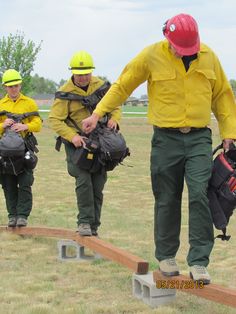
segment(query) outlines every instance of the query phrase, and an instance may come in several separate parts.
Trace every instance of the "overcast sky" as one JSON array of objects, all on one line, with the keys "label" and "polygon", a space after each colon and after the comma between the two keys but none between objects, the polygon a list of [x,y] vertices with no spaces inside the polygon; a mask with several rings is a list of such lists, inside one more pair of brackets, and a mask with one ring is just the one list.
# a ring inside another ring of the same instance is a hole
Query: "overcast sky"
[{"label": "overcast sky", "polygon": [[[62,78],[67,79],[71,76],[68,68],[71,56],[78,50],[87,50],[93,57],[96,68],[93,74],[105,76],[112,82],[116,79],[128,61],[132,58],[146,46],[163,39],[162,26],[167,19],[179,13],[187,13],[193,15],[198,22],[201,40],[212,48],[220,59],[228,79],[236,79],[236,0],[183,0],[177,1],[165,0],[52,0],[0,0],[1,15],[0,20],[0,37],[15,34],[17,30],[24,32],[26,40],[31,39],[38,45],[42,39],[42,48],[35,63],[34,72],[44,77],[59,82]],[[143,85],[135,91],[133,96],[139,96],[147,91]]]}]

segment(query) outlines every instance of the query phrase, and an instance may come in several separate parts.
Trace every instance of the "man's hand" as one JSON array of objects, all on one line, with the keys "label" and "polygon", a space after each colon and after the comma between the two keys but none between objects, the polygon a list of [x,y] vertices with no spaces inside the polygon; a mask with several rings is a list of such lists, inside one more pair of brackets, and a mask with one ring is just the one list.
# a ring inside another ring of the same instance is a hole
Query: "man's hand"
[{"label": "man's hand", "polygon": [[87,134],[93,131],[95,128],[100,117],[95,113],[94,113],[89,117],[87,118],[82,121],[82,127],[83,131]]},{"label": "man's hand", "polygon": [[112,129],[116,129],[117,127],[117,122],[112,119],[109,119],[108,123],[107,124],[108,127]]},{"label": "man's hand", "polygon": [[3,123],[3,128],[6,128],[12,126],[14,124],[14,120],[9,118],[5,119],[5,121]]},{"label": "man's hand", "polygon": [[18,133],[19,132],[28,130],[28,125],[26,124],[18,123],[14,123],[13,125],[12,123],[11,129]]},{"label": "man's hand", "polygon": [[234,143],[234,140],[232,139],[224,139],[223,142],[223,148],[226,153],[230,148],[230,144]]},{"label": "man's hand", "polygon": [[71,139],[73,140],[71,140],[74,146],[77,147],[85,146],[86,145],[84,140],[83,137],[82,137],[78,134],[77,134]]}]

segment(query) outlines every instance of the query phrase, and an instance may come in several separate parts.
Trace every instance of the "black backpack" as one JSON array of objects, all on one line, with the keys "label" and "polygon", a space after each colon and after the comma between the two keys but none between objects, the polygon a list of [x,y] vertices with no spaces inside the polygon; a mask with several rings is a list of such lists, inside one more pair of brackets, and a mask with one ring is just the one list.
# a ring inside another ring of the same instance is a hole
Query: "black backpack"
[{"label": "black backpack", "polygon": [[106,171],[110,171],[112,170],[121,163],[126,157],[130,155],[130,153],[129,149],[126,145],[126,142],[122,134],[117,130],[109,128],[103,125],[102,126],[98,128],[96,132],[97,132],[98,141],[100,146],[99,149],[99,159],[102,165],[104,166]]},{"label": "black backpack", "polygon": [[[227,152],[222,152],[216,156],[214,160],[211,178],[209,182],[208,192],[209,204],[215,228],[219,230],[222,230],[222,234],[215,237],[227,241],[230,239],[230,235],[226,235],[226,228],[236,206],[236,149],[233,144],[233,147]],[[214,150],[213,154],[220,148],[222,148],[222,143]]]},{"label": "black backpack", "polygon": [[[18,133],[8,127],[7,127],[4,132],[0,140],[0,173],[4,174],[8,174],[17,175],[22,172],[23,172],[24,168],[29,169],[34,169],[37,163],[37,156],[33,153],[38,151],[37,147],[36,149],[37,142],[36,138],[32,133],[28,133],[24,138]],[[21,114],[17,114],[6,111],[1,111],[0,115],[5,115],[9,118],[13,119],[15,122],[19,122],[25,118],[31,116],[39,116],[38,112],[28,112]]]},{"label": "black backpack", "polygon": [[100,124],[89,136],[85,141],[87,146],[83,147],[77,148],[74,155],[73,162],[83,169],[87,170],[91,172],[96,172],[103,167],[107,171],[111,171],[123,161],[126,157],[130,155],[129,149],[126,145],[126,142],[123,136],[119,131],[109,128],[104,125]]},{"label": "black backpack", "polygon": [[24,156],[25,152],[25,144],[24,140],[20,134],[8,128],[7,127],[1,139],[0,140],[0,155],[3,157],[10,157],[17,156],[19,157]]}]

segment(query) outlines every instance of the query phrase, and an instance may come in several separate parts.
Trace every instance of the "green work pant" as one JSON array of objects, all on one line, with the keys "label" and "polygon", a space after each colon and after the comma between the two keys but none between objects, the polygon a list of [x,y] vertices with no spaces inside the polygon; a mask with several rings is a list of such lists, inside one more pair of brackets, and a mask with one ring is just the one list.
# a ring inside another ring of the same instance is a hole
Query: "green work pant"
[{"label": "green work pant", "polygon": [[100,220],[103,201],[103,191],[107,178],[107,173],[102,169],[94,173],[90,173],[89,171],[81,169],[73,163],[73,156],[75,151],[75,147],[71,144],[67,143],[69,144],[65,144],[65,148],[67,159],[67,166],[68,172],[71,176],[75,177],[75,181],[76,186],[75,190],[77,199],[77,204],[79,212],[77,217],[77,221],[78,225],[82,223],[89,223],[92,229],[97,230],[98,226],[101,224]]},{"label": "green work pant", "polygon": [[32,191],[31,187],[33,183],[34,179],[32,170],[24,170],[23,172],[17,175],[1,174],[1,182],[4,193],[8,215],[9,218],[19,216],[17,217],[22,217],[27,219],[32,209]]},{"label": "green work pant", "polygon": [[156,249],[156,258],[160,261],[169,258],[175,257],[180,244],[181,214],[181,205],[183,188],[185,179],[188,189],[189,215],[189,242],[190,246],[187,258],[188,266],[199,265],[207,266],[209,262],[209,258],[214,242],[213,225],[207,197],[207,188],[209,179],[211,175],[212,163],[212,148],[211,133],[210,129],[196,130],[186,134],[177,131],[161,129],[154,127],[154,132],[152,140],[151,163],[151,169],[152,187],[155,200],[155,213],[154,234]]}]

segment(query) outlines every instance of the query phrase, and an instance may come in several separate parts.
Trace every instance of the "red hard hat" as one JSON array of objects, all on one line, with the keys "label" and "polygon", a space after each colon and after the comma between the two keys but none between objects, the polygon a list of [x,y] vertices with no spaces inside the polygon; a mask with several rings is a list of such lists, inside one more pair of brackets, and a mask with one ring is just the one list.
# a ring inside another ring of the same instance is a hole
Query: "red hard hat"
[{"label": "red hard hat", "polygon": [[185,56],[196,54],[200,49],[200,42],[197,23],[193,17],[187,14],[180,14],[173,17],[166,22],[163,27],[163,33],[166,38],[175,49],[178,54]]}]

